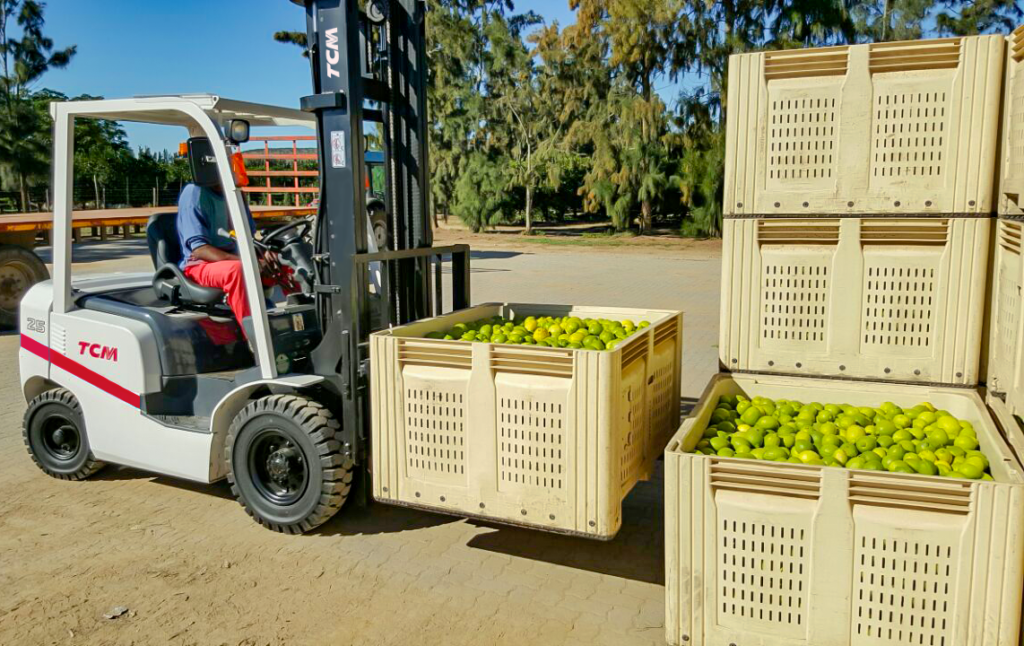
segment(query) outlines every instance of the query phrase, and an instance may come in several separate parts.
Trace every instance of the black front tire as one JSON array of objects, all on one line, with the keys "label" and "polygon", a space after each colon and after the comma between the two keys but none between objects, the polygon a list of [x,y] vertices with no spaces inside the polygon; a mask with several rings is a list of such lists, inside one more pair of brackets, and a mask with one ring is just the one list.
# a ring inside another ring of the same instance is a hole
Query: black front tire
[{"label": "black front tire", "polygon": [[226,442],[226,460],[232,493],[251,517],[270,530],[297,535],[321,525],[338,512],[350,492],[353,479],[353,463],[341,454],[341,443],[335,438],[341,426],[332,413],[318,402],[301,395],[271,395],[253,401],[238,414],[230,427]]},{"label": "black front tire", "polygon": [[75,481],[87,478],[106,466],[92,455],[86,432],[84,418],[80,404],[70,391],[62,387],[44,392],[29,403],[23,421],[23,440],[32,459],[44,473],[58,479]]}]

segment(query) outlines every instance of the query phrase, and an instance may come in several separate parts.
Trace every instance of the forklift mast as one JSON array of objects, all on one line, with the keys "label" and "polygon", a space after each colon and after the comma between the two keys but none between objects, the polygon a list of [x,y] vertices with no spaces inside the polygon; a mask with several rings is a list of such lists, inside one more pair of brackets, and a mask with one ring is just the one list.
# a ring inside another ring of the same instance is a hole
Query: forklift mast
[{"label": "forklift mast", "polygon": [[[291,0],[306,8],[308,49],[314,93],[301,99],[301,109],[317,116],[320,196],[315,239],[316,296],[323,340],[312,354],[314,372],[325,377],[340,398],[343,450],[358,464],[365,460],[367,418],[368,334],[374,330],[418,320],[442,312],[441,256],[452,255],[452,305],[457,310],[469,305],[469,247],[434,248],[428,219],[427,80],[425,41],[425,3],[421,0],[365,0],[366,12],[360,11],[360,0]],[[371,254],[367,252],[368,226],[364,189],[365,121],[378,123],[383,135],[386,192],[385,205],[393,250]],[[368,270],[372,261],[383,267],[382,294],[370,294]]]}]

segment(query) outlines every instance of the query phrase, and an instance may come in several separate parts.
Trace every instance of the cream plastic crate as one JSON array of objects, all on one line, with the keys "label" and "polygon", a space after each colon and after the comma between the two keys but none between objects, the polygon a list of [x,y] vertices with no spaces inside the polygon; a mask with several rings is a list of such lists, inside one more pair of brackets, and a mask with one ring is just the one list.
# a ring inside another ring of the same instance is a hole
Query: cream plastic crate
[{"label": "cream plastic crate", "polygon": [[996,156],[1006,40],[1002,36],[972,37],[744,54],[730,57],[724,213],[730,215],[870,214],[990,214],[995,212]]},{"label": "cream plastic crate", "polygon": [[976,385],[984,320],[991,218],[810,218],[730,219],[725,221],[719,354],[722,363],[728,370],[930,383]]},{"label": "cream plastic crate", "polygon": [[[621,526],[621,501],[639,480],[648,478],[680,420],[682,313],[659,310],[516,304],[486,304],[371,335],[371,392],[373,496],[380,501],[603,539],[612,538]],[[507,318],[541,315],[647,320],[652,324],[611,350],[602,352],[424,339],[426,333],[501,314]]]},{"label": "cream plastic crate", "polygon": [[[995,646],[1017,644],[1021,609],[1024,548],[1024,479],[991,414],[975,390],[786,377],[720,374],[711,381],[690,419],[685,422],[666,450],[666,627],[668,643],[680,646],[858,646],[862,645]],[[994,483],[724,458],[686,453],[695,447],[721,394],[738,394],[873,406],[889,400],[906,407],[927,400],[974,424],[983,451],[991,458]]]},{"label": "cream plastic crate", "polygon": [[1004,91],[1002,161],[999,209],[1001,215],[1024,216],[1024,24],[1015,30],[1008,38]]}]

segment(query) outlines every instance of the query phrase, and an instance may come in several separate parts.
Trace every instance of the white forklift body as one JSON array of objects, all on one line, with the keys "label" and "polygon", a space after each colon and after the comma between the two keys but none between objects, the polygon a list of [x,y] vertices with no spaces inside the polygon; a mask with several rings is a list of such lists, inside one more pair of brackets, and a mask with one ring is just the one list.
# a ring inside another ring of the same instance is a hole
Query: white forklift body
[{"label": "white forklift body", "polygon": [[[146,415],[141,409],[141,397],[163,390],[160,341],[146,322],[78,306],[75,300],[95,292],[149,287],[153,274],[117,275],[71,281],[71,232],[74,118],[95,118],[186,127],[191,136],[206,136],[213,142],[223,142],[225,129],[231,120],[243,119],[253,126],[316,127],[315,118],[302,111],[222,99],[213,95],[186,95],[55,103],[50,107],[55,124],[54,166],[55,182],[53,279],[35,285],[23,299],[20,310],[21,336],[20,366],[23,391],[28,401],[56,385],[72,391],[88,423],[88,442],[96,459],[203,482],[215,481],[226,476],[223,448],[228,426],[251,391],[265,385],[292,391],[323,380],[319,376],[303,375],[279,378],[268,330],[266,308],[253,241],[242,205],[242,194],[234,184],[227,147],[215,144],[213,148],[238,245],[253,322],[252,343],[259,375],[228,394],[214,407],[207,429],[176,425],[173,418]],[[182,343],[179,352],[191,352],[195,349]]]}]

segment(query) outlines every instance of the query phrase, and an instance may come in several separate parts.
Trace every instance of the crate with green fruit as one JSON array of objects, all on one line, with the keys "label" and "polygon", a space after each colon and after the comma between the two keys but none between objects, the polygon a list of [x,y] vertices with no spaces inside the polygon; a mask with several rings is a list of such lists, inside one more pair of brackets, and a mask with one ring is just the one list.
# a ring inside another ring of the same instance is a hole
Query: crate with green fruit
[{"label": "crate with green fruit", "polygon": [[906,409],[887,401],[876,407],[814,402],[805,403],[787,399],[752,398],[739,394],[720,396],[695,452],[726,457],[861,469],[991,481],[988,458],[979,449],[977,434],[971,422],[960,419],[926,401]]},{"label": "crate with green fruit", "polygon": [[622,524],[622,500],[637,483],[654,475],[658,459],[679,423],[683,313],[667,310],[539,304],[489,303],[371,334],[371,422],[375,499],[600,539],[612,538]]},{"label": "crate with green fruit", "polygon": [[426,338],[515,345],[539,346],[600,351],[612,350],[624,340],[651,324],[646,320],[634,321],[628,318],[619,320],[573,316],[539,316],[529,315],[516,319],[499,315],[466,323],[454,323],[450,329],[427,332]]},{"label": "crate with green fruit", "polygon": [[666,559],[666,632],[668,644],[791,644],[795,646],[849,646],[862,643],[967,644],[1018,644],[1024,567],[1024,472],[1005,438],[1020,434],[1012,415],[999,397],[984,398],[974,389],[733,372],[716,375],[667,448],[665,457]]}]

